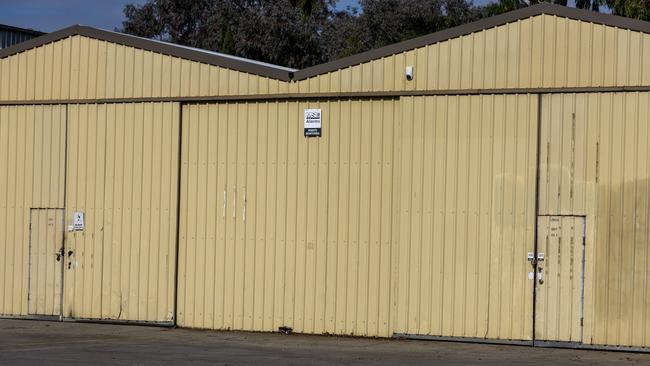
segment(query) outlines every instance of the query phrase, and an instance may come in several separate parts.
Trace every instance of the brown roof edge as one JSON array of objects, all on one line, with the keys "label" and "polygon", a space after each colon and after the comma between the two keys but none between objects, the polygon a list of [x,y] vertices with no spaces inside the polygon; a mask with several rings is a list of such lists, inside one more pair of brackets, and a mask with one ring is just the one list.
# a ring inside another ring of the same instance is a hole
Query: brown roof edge
[{"label": "brown roof edge", "polygon": [[31,29],[17,27],[9,25],[4,24],[0,24],[0,30],[5,30],[23,33],[34,36],[40,36],[45,34],[47,33]]},{"label": "brown roof edge", "polygon": [[62,29],[56,32],[50,33],[34,38],[28,40],[0,50],[0,59],[2,59],[36,47],[62,39],[79,33],[77,25]]},{"label": "brown roof edge", "polygon": [[576,20],[611,26],[650,34],[650,22],[643,21],[612,15],[547,3],[541,3],[535,5],[480,20],[401,42],[311,67],[295,72],[293,80],[298,81],[370,61],[450,39],[535,16],[544,14],[558,16]]},{"label": "brown roof edge", "polygon": [[0,59],[8,57],[42,45],[57,41],[71,36],[78,35],[141,49],[212,65],[284,81],[290,81],[294,72],[280,66],[276,67],[256,61],[230,57],[204,51],[152,40],[115,32],[108,31],[86,26],[76,25],[58,31],[40,36],[4,49],[0,50]]}]

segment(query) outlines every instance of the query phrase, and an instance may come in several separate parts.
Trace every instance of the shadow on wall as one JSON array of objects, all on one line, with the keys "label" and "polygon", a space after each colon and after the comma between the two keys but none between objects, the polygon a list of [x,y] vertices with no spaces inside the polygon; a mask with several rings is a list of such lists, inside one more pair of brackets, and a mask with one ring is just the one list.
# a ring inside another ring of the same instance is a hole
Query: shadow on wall
[{"label": "shadow on wall", "polygon": [[[593,334],[591,341],[596,344],[604,344],[628,346],[650,346],[650,283],[648,279],[648,273],[650,257],[650,229],[649,220],[650,178],[632,179],[619,184],[610,185],[602,182],[599,183],[596,207],[594,257],[592,262],[587,257],[587,263],[593,263],[593,297],[594,305]],[[589,296],[589,288],[584,295]]]}]

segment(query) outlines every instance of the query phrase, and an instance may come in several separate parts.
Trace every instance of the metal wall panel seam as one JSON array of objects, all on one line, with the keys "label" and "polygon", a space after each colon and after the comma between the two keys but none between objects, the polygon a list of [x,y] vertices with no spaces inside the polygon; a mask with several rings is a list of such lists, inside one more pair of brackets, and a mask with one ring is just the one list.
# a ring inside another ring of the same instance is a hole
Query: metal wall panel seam
[{"label": "metal wall panel seam", "polygon": [[[533,256],[537,255],[539,248],[539,222],[538,218],[539,214],[539,206],[541,178],[540,168],[542,133],[542,115],[543,95],[539,94],[537,97],[538,108],[537,115],[537,142],[536,163],[535,172],[536,176],[535,181],[535,205],[534,210],[535,214],[534,233],[534,244]],[[537,300],[537,283],[535,277],[537,273],[537,267],[536,263],[531,263],[534,277],[533,291],[532,314],[532,328],[531,343],[534,347],[536,343],[536,336],[537,326],[536,322]]]},{"label": "metal wall panel seam", "polygon": [[177,170],[178,181],[176,190],[177,190],[176,226],[175,233],[175,240],[176,242],[174,246],[175,256],[174,267],[175,275],[173,281],[173,316],[172,323],[175,328],[178,323],[178,284],[180,275],[179,268],[180,235],[181,221],[181,193],[182,189],[181,187],[183,179],[182,169],[183,163],[182,155],[183,147],[183,116],[184,104],[180,103],[178,107],[178,121],[179,125],[178,148],[178,155],[177,157],[179,162]]},{"label": "metal wall panel seam", "polygon": [[[542,124],[542,115],[543,95],[539,94],[537,97],[537,119],[536,123],[537,137],[536,158],[535,175],[535,198],[534,209],[535,215],[534,232],[533,255],[536,256],[539,249],[539,225],[537,217],[540,215],[540,205],[539,200],[540,196],[541,174],[540,170],[541,164]],[[533,345],[535,345],[536,323],[535,321],[536,317],[537,289],[536,278],[532,278],[534,282],[533,286],[532,317],[532,331],[531,340]],[[537,270],[537,263],[532,263],[533,276],[536,276]]]},{"label": "metal wall panel seam", "polygon": [[[60,188],[63,190],[63,211],[64,229],[62,243],[62,248],[65,255],[67,246],[65,233],[66,227],[65,223],[67,215],[66,205],[67,199],[67,184],[68,152],[68,120],[69,104],[63,105],[65,123],[63,131],[64,135],[63,177],[63,187]],[[62,321],[64,316],[65,281],[66,279],[64,267],[62,263],[61,270],[61,285],[62,287],[60,297],[60,309],[59,320]],[[62,258],[63,264],[66,261]]]}]

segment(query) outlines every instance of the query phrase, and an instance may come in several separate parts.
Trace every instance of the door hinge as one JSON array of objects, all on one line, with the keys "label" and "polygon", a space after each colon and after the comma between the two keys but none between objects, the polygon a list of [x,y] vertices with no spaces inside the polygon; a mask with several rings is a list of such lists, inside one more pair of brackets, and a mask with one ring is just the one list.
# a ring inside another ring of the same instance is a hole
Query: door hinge
[{"label": "door hinge", "polygon": [[580,318],[580,326],[583,327],[584,325],[584,318]]}]

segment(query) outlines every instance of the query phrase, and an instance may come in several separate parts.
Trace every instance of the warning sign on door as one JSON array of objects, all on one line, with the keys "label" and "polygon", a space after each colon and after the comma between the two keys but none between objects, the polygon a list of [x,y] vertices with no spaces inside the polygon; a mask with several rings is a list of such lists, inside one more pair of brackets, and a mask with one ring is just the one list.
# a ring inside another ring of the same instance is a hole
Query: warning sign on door
[{"label": "warning sign on door", "polygon": [[76,231],[82,231],[85,229],[84,218],[84,213],[80,211],[78,211],[73,213],[73,230]]}]

